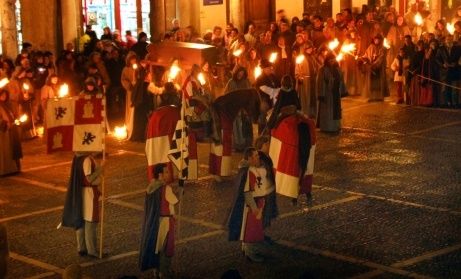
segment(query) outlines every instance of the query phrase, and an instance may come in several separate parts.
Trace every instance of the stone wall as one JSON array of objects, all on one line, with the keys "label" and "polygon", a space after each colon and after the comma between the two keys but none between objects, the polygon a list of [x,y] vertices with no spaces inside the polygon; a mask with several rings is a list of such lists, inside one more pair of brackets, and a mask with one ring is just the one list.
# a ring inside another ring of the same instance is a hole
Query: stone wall
[{"label": "stone wall", "polygon": [[57,23],[56,0],[22,0],[21,3],[22,8],[21,13],[23,37],[23,41],[32,43],[34,49],[56,51],[57,47],[57,33]]}]

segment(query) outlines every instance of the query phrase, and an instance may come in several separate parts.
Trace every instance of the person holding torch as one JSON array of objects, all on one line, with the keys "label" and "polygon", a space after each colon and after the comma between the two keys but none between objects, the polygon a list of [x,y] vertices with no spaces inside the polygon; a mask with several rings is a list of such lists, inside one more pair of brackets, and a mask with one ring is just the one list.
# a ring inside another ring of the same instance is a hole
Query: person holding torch
[{"label": "person holding torch", "polygon": [[21,169],[20,160],[22,157],[22,149],[19,134],[19,130],[18,121],[15,120],[15,116],[9,105],[9,93],[4,86],[0,88],[0,177],[7,175],[18,173]]}]

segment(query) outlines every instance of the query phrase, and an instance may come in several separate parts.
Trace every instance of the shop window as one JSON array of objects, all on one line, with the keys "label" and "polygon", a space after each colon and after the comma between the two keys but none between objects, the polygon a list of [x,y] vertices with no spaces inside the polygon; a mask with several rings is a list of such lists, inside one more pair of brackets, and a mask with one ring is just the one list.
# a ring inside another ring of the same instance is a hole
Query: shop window
[{"label": "shop window", "polygon": [[83,0],[82,3],[83,11],[83,15],[85,19],[85,23],[88,25],[92,25],[92,28],[96,33],[99,39],[103,33],[104,27],[108,26],[113,31],[115,27],[114,10],[114,0]]}]

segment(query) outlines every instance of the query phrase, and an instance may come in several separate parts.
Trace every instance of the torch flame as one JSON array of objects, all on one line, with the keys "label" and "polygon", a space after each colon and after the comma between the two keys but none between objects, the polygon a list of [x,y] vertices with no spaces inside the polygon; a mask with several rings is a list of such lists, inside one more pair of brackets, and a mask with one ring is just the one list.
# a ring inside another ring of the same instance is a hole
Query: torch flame
[{"label": "torch flame", "polygon": [[350,54],[356,50],[356,44],[354,43],[350,43],[352,44],[343,44],[341,48],[341,52],[345,53],[349,53]]},{"label": "torch flame", "polygon": [[65,82],[59,89],[58,93],[58,97],[61,98],[62,98],[66,97],[69,93],[69,88],[67,84]]},{"label": "torch flame", "polygon": [[233,54],[235,57],[239,57],[243,52],[243,50],[242,49],[238,49],[234,51]]},{"label": "torch flame", "polygon": [[418,12],[414,17],[414,22],[417,24],[415,25],[422,26],[423,24],[423,19],[420,13]]},{"label": "torch flame", "polygon": [[296,59],[296,64],[298,64],[298,65],[302,63],[305,59],[305,56],[301,54],[297,56]]},{"label": "torch flame", "polygon": [[137,70],[138,69],[138,65],[136,63],[132,65],[133,70]]},{"label": "torch flame", "polygon": [[39,127],[38,128],[37,126],[36,131],[39,136],[43,136],[44,134],[44,127],[42,126]]},{"label": "torch flame", "polygon": [[23,84],[23,89],[27,91],[30,89],[29,85],[26,83]]},{"label": "torch flame", "polygon": [[197,78],[202,86],[206,84],[206,81],[203,73],[199,73],[197,77]]},{"label": "torch flame", "polygon": [[339,42],[337,38],[333,39],[335,40],[329,42],[328,44],[328,48],[332,51],[338,47],[339,46]]},{"label": "torch flame", "polygon": [[8,84],[9,82],[8,78],[4,78],[0,80],[0,88],[2,88]]},{"label": "torch flame", "polygon": [[119,140],[123,140],[127,138],[128,132],[127,134],[127,129],[126,125],[122,126],[116,126],[114,129],[114,136]]},{"label": "torch flame", "polygon": [[344,58],[344,54],[343,53],[339,53],[336,57],[336,61],[339,62],[343,60]]},{"label": "torch flame", "polygon": [[278,53],[277,52],[273,52],[273,54],[272,52],[269,58],[269,60],[272,64],[273,63],[277,60]]},{"label": "torch flame", "polygon": [[168,76],[169,80],[170,81],[174,80],[178,74],[181,70],[177,65],[173,64],[170,68],[170,71]]},{"label": "torch flame", "polygon": [[389,48],[391,47],[389,42],[387,39],[388,38],[384,38],[383,42],[383,46],[387,49],[391,49]]},{"label": "torch flame", "polygon": [[255,67],[254,72],[255,79],[257,79],[262,73],[262,68],[258,65],[259,66]]},{"label": "torch flame", "polygon": [[448,23],[447,23],[446,27],[448,32],[452,35],[454,34],[455,30],[454,24]]},{"label": "torch flame", "polygon": [[28,119],[28,118],[27,114],[24,114],[22,115],[17,119],[14,121],[15,125],[20,125],[21,123],[25,123]]}]

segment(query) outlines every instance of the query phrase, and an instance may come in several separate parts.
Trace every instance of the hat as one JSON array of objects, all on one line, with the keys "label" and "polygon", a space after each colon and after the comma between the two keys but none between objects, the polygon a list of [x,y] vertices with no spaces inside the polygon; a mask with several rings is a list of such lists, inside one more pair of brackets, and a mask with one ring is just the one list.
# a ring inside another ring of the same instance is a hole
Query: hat
[{"label": "hat", "polygon": [[262,59],[260,63],[261,68],[265,69],[264,68],[272,67],[272,63],[268,60],[266,59]]}]

